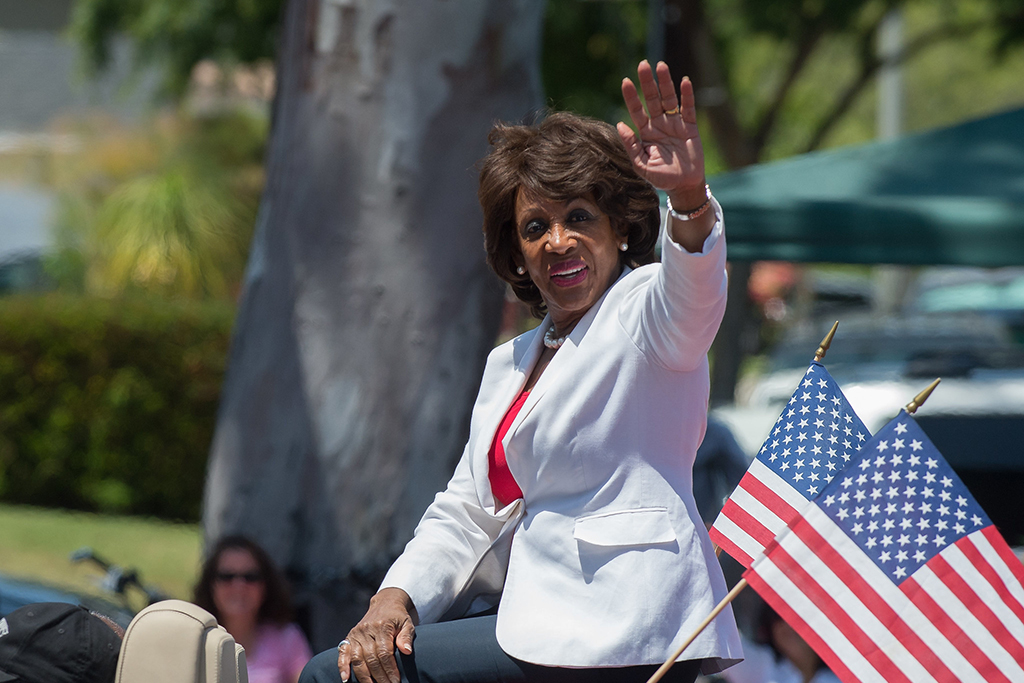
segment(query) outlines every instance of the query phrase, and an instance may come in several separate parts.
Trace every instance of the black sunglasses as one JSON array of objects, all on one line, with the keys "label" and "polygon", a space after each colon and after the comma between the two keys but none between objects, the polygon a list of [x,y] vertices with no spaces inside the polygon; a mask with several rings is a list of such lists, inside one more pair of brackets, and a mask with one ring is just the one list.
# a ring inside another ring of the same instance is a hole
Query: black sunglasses
[{"label": "black sunglasses", "polygon": [[241,579],[246,583],[252,584],[262,581],[262,575],[258,572],[246,572],[242,573],[226,572],[217,572],[214,577],[217,582],[229,583],[237,579]]}]

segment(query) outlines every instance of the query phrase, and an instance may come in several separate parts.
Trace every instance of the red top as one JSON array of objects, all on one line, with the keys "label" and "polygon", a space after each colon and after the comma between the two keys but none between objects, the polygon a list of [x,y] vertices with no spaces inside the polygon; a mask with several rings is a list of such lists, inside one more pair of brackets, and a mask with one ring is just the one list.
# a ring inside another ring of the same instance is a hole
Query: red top
[{"label": "red top", "polygon": [[498,508],[503,507],[515,500],[523,497],[523,493],[509,470],[502,441],[512,425],[529,395],[529,391],[524,390],[508,410],[500,424],[494,438],[488,455],[489,469],[488,475],[494,497]]}]

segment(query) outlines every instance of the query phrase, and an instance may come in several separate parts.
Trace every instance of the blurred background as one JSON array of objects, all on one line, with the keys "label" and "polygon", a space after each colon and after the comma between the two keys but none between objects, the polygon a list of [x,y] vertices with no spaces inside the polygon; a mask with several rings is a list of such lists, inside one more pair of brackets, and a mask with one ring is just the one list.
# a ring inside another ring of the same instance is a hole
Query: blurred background
[{"label": "blurred background", "polygon": [[[272,257],[250,258],[250,247],[268,234],[262,253],[275,254],[273,234],[286,234],[295,252],[334,248],[274,215],[269,203],[308,202],[285,182],[308,176],[311,192],[336,192],[322,164],[278,163],[302,122],[332,116],[360,136],[395,123],[382,117],[359,120],[347,108],[370,97],[343,66],[363,30],[384,34],[388,22],[354,25],[355,11],[382,16],[382,4],[352,0],[0,0],[0,614],[40,585],[113,601],[130,614],[148,598],[95,563],[70,561],[70,553],[86,545],[174,597],[189,597],[205,544],[218,533],[242,531],[259,538],[293,579],[304,627],[317,647],[338,640],[315,606],[321,601],[364,600],[459,453],[427,453],[433,472],[405,510],[392,504],[351,539],[338,511],[327,534],[308,521],[318,510],[270,497],[251,471],[275,485],[272,469],[226,470],[212,491],[206,480],[218,430],[234,414],[220,399],[244,391],[245,343],[257,328],[295,328],[303,377],[335,372],[326,355],[304,355],[301,279],[312,261],[293,262],[296,308],[262,318],[255,280]],[[541,108],[568,109],[612,122],[624,119],[619,84],[641,58],[664,59],[694,80],[711,185],[729,211],[766,213],[858,187],[857,173],[822,171],[852,148],[872,167],[872,149],[891,161],[930,143],[930,133],[977,121],[983,127],[941,138],[943,156],[919,156],[934,189],[921,195],[921,212],[970,227],[976,214],[1018,216],[1024,202],[1024,12],[1014,0],[871,0],[817,3],[794,0],[525,0],[481,19],[467,9],[467,46],[483,35],[502,35],[508,54],[520,52],[537,84],[531,95],[482,112],[482,120],[523,117]],[[856,207],[851,218],[823,219],[762,249],[749,236],[769,228],[737,223],[727,319],[713,351],[713,417],[751,458],[834,319],[842,324],[826,363],[869,428],[876,429],[937,375],[945,380],[920,416],[922,424],[1014,546],[1024,540],[1024,335],[1024,252],[1017,243],[970,232],[957,238],[980,247],[939,249],[927,235],[900,241],[898,220],[871,235],[872,253],[845,248],[837,232],[874,215]],[[462,325],[483,341],[467,355],[474,370],[492,345],[534,325],[523,308],[482,274],[485,291]],[[313,392],[311,443],[331,442],[320,422],[356,418]],[[317,444],[315,456],[364,474],[353,486],[387,476],[369,462]],[[988,173],[962,204],[943,210],[979,154]],[[464,438],[469,402],[453,390],[452,442]],[[299,11],[315,27],[300,50],[285,36]],[[339,298],[321,297],[318,307],[358,324]],[[210,501],[251,496],[251,504],[214,515]],[[429,324],[414,321],[408,349],[432,341]],[[473,179],[463,163],[452,167],[473,196]],[[397,88],[415,89],[410,71],[396,70]],[[463,64],[444,66],[456,94]],[[277,444],[258,460],[295,452],[294,446]],[[828,178],[801,198],[786,192]],[[386,8],[397,21],[410,10],[395,2]],[[276,513],[293,526],[253,521]],[[382,377],[393,393],[420,395]],[[335,543],[345,557],[310,549]],[[380,411],[359,418],[388,427]],[[989,116],[998,118],[994,138],[984,134]],[[323,258],[323,277],[341,264]],[[340,497],[342,482],[318,499]],[[750,208],[755,185],[764,203]]]}]

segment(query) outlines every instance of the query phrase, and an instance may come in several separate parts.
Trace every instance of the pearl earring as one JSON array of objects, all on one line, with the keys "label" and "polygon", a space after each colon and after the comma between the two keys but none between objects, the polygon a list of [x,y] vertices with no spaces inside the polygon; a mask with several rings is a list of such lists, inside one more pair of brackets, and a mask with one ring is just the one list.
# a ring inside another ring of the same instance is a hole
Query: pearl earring
[{"label": "pearl earring", "polygon": [[628,243],[624,242],[619,245],[619,250],[624,252],[628,250]]},{"label": "pearl earring", "polygon": [[526,271],[524,267],[519,265],[516,269],[516,271],[519,275],[523,275]]}]

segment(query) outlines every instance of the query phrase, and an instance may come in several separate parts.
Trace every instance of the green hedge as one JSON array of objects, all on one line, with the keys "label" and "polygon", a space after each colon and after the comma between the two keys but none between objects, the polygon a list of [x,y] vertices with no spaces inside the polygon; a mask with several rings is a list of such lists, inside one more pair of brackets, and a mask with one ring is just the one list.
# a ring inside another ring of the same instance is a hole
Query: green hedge
[{"label": "green hedge", "polygon": [[180,303],[149,299],[106,300],[64,295],[0,298],[0,501],[98,511],[139,514],[193,521],[199,518],[206,464],[228,348],[233,308],[227,303]]}]

